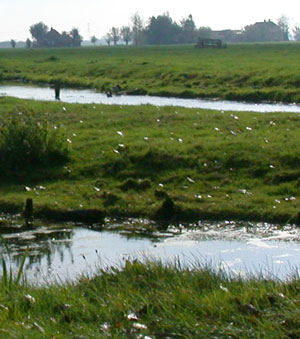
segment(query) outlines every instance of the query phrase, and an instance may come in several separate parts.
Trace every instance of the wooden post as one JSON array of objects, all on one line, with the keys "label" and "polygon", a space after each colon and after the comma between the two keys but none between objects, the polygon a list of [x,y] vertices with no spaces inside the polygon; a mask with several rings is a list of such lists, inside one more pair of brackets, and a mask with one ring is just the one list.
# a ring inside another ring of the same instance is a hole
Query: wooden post
[{"label": "wooden post", "polygon": [[25,209],[24,210],[23,215],[25,219],[26,227],[29,224],[33,217],[33,200],[32,198],[28,198],[26,201]]},{"label": "wooden post", "polygon": [[60,85],[59,83],[55,83],[55,88],[54,86],[55,92],[55,98],[56,100],[60,100]]}]

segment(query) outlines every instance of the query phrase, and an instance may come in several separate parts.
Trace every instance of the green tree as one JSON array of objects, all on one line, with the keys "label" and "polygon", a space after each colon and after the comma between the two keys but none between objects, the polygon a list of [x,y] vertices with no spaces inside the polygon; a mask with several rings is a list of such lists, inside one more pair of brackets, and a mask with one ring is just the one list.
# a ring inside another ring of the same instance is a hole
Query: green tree
[{"label": "green tree", "polygon": [[186,18],[182,19],[180,23],[182,30],[182,42],[187,43],[191,43],[195,42],[196,38],[196,26],[194,21],[192,15],[190,15]]},{"label": "green tree", "polygon": [[198,28],[197,33],[198,39],[208,39],[212,38],[212,29],[209,27],[199,27],[199,30]]},{"label": "green tree", "polygon": [[30,27],[30,32],[32,36],[35,41],[35,43],[37,46],[38,47],[43,47],[47,46],[47,39],[48,27],[42,22],[40,22],[31,26]]},{"label": "green tree", "polygon": [[79,47],[81,46],[82,38],[79,33],[79,30],[77,28],[73,28],[70,33],[70,35],[69,33],[72,42],[72,46],[75,47]]},{"label": "green tree", "polygon": [[32,44],[32,42],[28,37],[25,43],[26,47],[27,48],[31,48]]},{"label": "green tree", "polygon": [[63,47],[70,47],[74,44],[73,43],[71,36],[65,31],[63,31],[59,38],[57,44],[58,42],[58,46]]},{"label": "green tree", "polygon": [[94,47],[98,39],[94,36],[92,36],[91,39],[91,41],[94,45]]},{"label": "green tree", "polygon": [[180,32],[180,27],[172,19],[169,15],[169,13],[165,13],[156,17],[152,16],[149,20],[149,24],[145,30],[146,39],[148,43],[153,44],[170,44],[178,42],[178,35]]},{"label": "green tree", "polygon": [[132,36],[132,32],[130,27],[128,26],[125,26],[121,27],[120,31],[120,35],[122,39],[126,44],[126,46],[128,45],[129,41],[131,41]]},{"label": "green tree", "polygon": [[13,39],[11,39],[10,43],[12,48],[15,48],[16,46],[16,41]]}]

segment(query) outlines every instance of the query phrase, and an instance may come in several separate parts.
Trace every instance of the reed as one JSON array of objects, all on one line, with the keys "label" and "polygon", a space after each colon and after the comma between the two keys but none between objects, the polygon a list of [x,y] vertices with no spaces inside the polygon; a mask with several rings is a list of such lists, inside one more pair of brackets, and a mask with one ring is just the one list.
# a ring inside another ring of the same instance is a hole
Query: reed
[{"label": "reed", "polygon": [[[1,253],[2,272],[1,279],[1,283],[3,288],[9,292],[13,292],[14,290],[19,289],[21,283],[21,279],[24,278],[24,267],[26,259],[28,255],[28,250],[27,248],[22,256],[19,266],[16,271],[17,272],[14,272],[12,266],[7,264],[7,260],[5,258],[5,254]],[[8,257],[8,261],[11,262],[11,256],[9,247],[7,242],[4,237],[0,234],[0,240],[2,245],[5,249]]]}]

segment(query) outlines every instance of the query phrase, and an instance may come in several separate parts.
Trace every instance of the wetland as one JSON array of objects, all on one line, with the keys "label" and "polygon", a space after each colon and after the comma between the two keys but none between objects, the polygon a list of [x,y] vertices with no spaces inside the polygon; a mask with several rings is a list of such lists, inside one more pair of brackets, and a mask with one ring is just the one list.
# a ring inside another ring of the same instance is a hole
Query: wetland
[{"label": "wetland", "polygon": [[[2,272],[0,282],[0,330],[3,337],[104,338],[110,336],[115,338],[268,337],[299,337],[299,229],[299,138],[300,116],[277,105],[280,109],[261,110],[266,114],[213,107],[186,107],[144,102],[137,106],[124,101],[95,103],[73,103],[63,97],[95,95],[94,90],[102,92],[118,84],[136,101],[141,95],[201,99],[213,98],[259,102],[265,101],[289,103],[288,108],[297,109],[300,96],[298,89],[298,68],[299,44],[240,44],[218,51],[206,50],[198,51],[189,46],[173,46],[130,48],[108,48],[3,50],[0,56],[1,81],[16,81],[33,85],[62,83],[62,101],[38,101],[33,92],[26,99],[10,97],[9,89],[1,89],[0,106],[0,191]],[[33,207],[24,210],[25,202],[31,199]],[[42,88],[52,97],[54,90]],[[75,87],[84,89],[80,94],[74,91]]]}]

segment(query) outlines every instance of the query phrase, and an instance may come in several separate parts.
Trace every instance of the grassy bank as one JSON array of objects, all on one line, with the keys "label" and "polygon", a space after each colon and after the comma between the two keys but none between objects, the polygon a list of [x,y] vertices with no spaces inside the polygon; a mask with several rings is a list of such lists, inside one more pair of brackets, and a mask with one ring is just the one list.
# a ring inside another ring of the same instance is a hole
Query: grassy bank
[{"label": "grassy bank", "polygon": [[300,49],[300,43],[276,43],[272,44],[242,44],[230,45],[225,49],[196,49],[192,46],[170,46],[118,47],[107,47],[67,49],[2,49],[0,56],[0,81],[13,80],[37,83],[49,83],[59,80],[64,86],[93,88],[104,91],[118,84],[127,93],[188,97],[215,97],[229,99],[256,101],[273,101],[300,102],[300,95],[298,89],[300,81],[299,55]]},{"label": "grassy bank", "polygon": [[[65,164],[48,163],[34,164],[26,169],[17,165],[0,177],[1,194],[0,205],[2,211],[21,211],[27,198],[33,199],[36,216],[60,219],[57,211],[99,209],[107,216],[139,216],[176,221],[193,221],[201,219],[222,220],[226,219],[283,222],[295,222],[299,211],[299,177],[300,147],[299,138],[300,119],[298,114],[270,114],[219,112],[171,107],[160,108],[148,105],[137,107],[94,105],[74,105],[70,104],[26,101],[8,98],[0,98],[2,124],[10,117],[26,118],[29,113],[38,121],[47,120],[50,129],[61,131],[70,153],[69,160]],[[8,160],[4,158],[0,160],[4,165]]]},{"label": "grassy bank", "polygon": [[2,338],[104,338],[108,337],[119,338],[235,338],[298,338],[300,334],[299,329],[300,316],[299,311],[299,279],[292,279],[286,283],[250,278],[244,280],[233,278],[196,266],[189,271],[180,269],[180,265],[173,267],[165,267],[158,263],[141,264],[137,262],[131,263],[127,262],[125,269],[121,271],[115,268],[104,270],[95,278],[82,277],[78,282],[59,286],[50,286],[42,288],[14,285],[10,288],[0,281],[0,332]]}]

